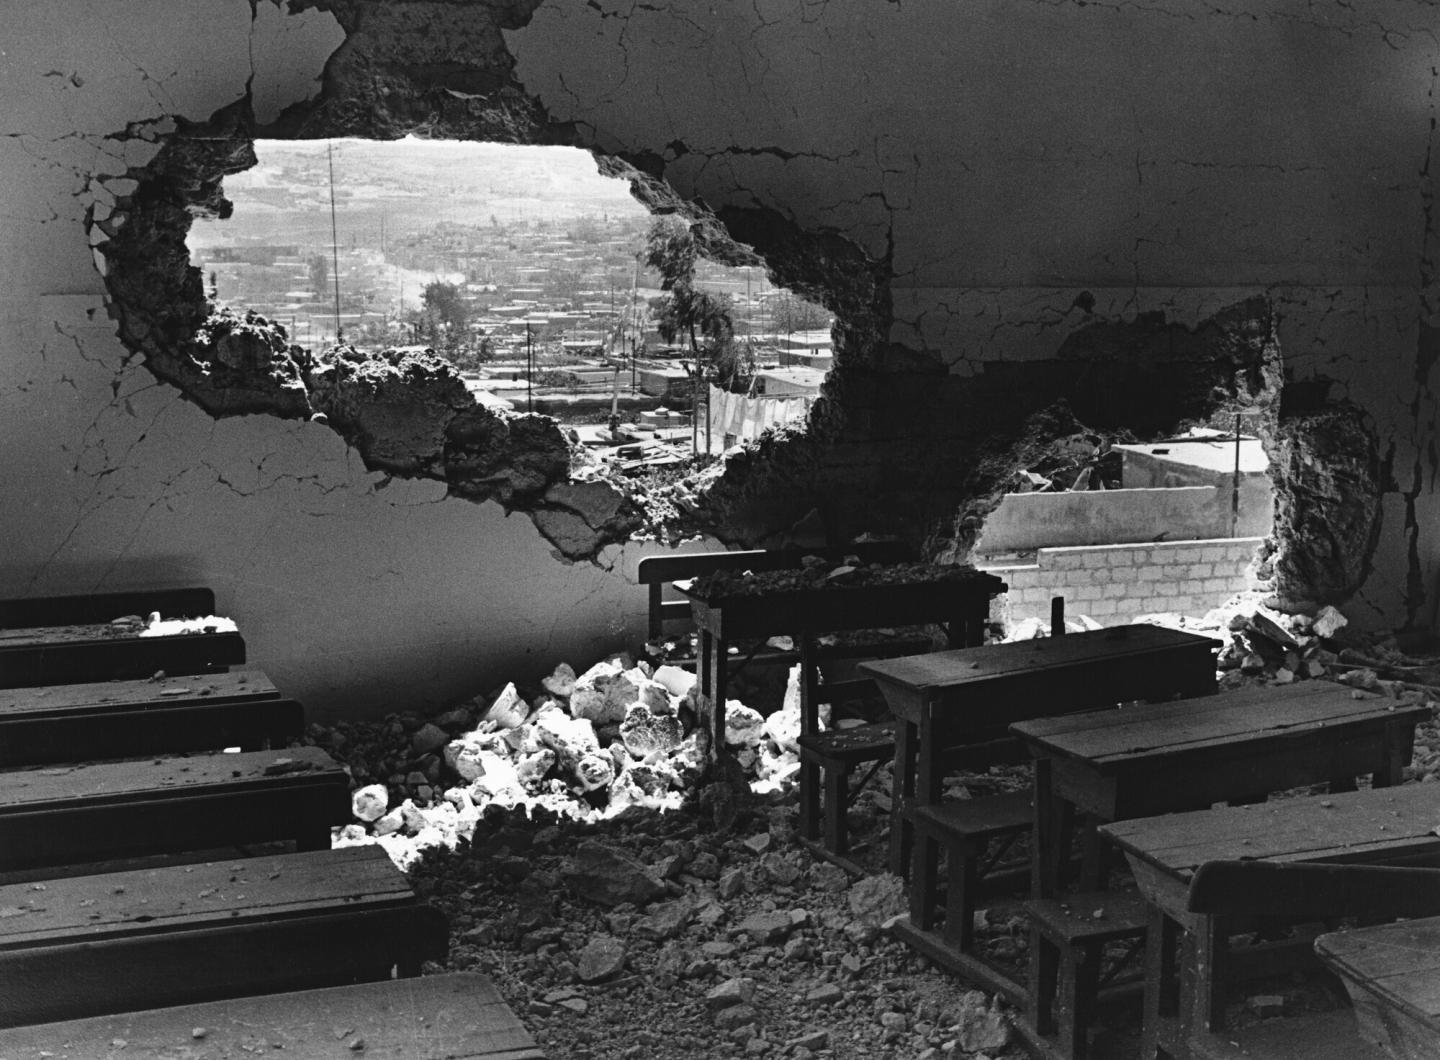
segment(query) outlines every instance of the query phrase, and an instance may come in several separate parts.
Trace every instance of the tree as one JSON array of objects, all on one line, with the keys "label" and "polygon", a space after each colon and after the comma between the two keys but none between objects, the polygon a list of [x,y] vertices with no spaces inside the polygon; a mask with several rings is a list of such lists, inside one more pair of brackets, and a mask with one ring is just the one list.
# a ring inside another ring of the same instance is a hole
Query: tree
[{"label": "tree", "polygon": [[324,296],[327,290],[326,285],[329,278],[329,259],[322,255],[313,255],[308,258],[308,269],[311,288],[316,294]]},{"label": "tree", "polygon": [[433,313],[439,322],[444,325],[455,335],[461,336],[465,333],[469,320],[469,307],[460,288],[454,284],[435,281],[426,285],[422,294],[422,303],[425,309]]},{"label": "tree", "polygon": [[[706,373],[702,368],[702,353],[710,374],[734,386],[739,378],[734,368],[722,375],[719,365],[720,355],[733,341],[734,329],[731,300],[728,295],[719,295],[696,289],[694,282],[700,249],[689,227],[676,216],[658,218],[648,233],[644,262],[660,272],[664,294],[659,301],[657,327],[661,335],[670,343],[683,334],[688,340],[694,363],[692,413],[695,429],[692,433],[692,444],[698,449],[698,419],[700,384]],[[703,348],[698,339],[702,334],[706,340]]]}]

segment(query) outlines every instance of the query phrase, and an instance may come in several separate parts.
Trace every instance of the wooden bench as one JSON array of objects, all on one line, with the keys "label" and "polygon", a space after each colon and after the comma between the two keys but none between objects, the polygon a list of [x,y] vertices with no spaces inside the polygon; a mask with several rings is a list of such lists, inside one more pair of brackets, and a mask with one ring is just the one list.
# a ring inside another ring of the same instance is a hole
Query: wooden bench
[{"label": "wooden bench", "polygon": [[149,677],[158,672],[180,675],[220,672],[245,661],[245,643],[238,631],[216,631],[143,637],[129,628],[103,623],[0,629],[0,689]]},{"label": "wooden bench", "polygon": [[142,590],[0,600],[0,629],[87,624],[104,624],[122,616],[138,615],[143,617],[155,612],[167,619],[211,616],[216,611],[213,590],[200,587],[178,589]]},{"label": "wooden bench", "polygon": [[486,976],[471,972],[451,973],[162,1008],[0,1031],[0,1055],[18,1060],[45,1057],[55,1060],[88,1060],[112,1054],[116,1040],[125,1042],[123,1056],[132,1060],[214,1060],[270,1054],[295,1060],[348,1056],[383,1057],[389,1060],[545,1060],[532,1038]]},{"label": "wooden bench", "polygon": [[[445,959],[447,932],[443,916],[418,900],[406,879],[377,845],[51,880],[42,885],[16,884],[0,887],[0,1028],[269,992],[418,975],[424,961]],[[188,1035],[173,1046],[198,1045]],[[312,1017],[328,1022],[328,1014],[317,1010]]]},{"label": "wooden bench", "polygon": [[[974,941],[973,921],[981,881],[992,861],[991,844],[1003,844],[999,853],[1030,831],[1034,814],[1029,790],[970,799],[952,799],[916,808],[913,820],[917,844],[933,843],[942,852],[947,876],[943,905],[945,912],[941,937],[946,947],[957,952],[971,952]],[[939,858],[929,858],[918,861],[909,892],[909,922],[901,929],[906,940],[923,948],[928,935],[936,930],[941,894],[938,884]]]},{"label": "wooden bench", "polygon": [[1029,901],[1024,905],[1030,920],[1030,943],[1026,1018],[1017,1024],[1028,1043],[1044,1056],[1056,1060],[1087,1060],[1091,1053],[1089,1039],[1101,986],[1103,947],[1124,940],[1137,950],[1145,935],[1147,916],[1145,900],[1134,892],[1100,891]]},{"label": "wooden bench", "polygon": [[283,751],[201,755],[0,771],[0,871],[75,864],[106,859],[292,839],[302,851],[329,847],[331,826],[348,820],[350,809],[348,775],[320,749],[299,747]]},{"label": "wooden bench", "polygon": [[281,747],[303,732],[303,711],[300,703],[282,697],[263,672],[253,670],[151,680],[71,684],[0,690],[0,767],[6,767],[240,747],[244,751]]}]

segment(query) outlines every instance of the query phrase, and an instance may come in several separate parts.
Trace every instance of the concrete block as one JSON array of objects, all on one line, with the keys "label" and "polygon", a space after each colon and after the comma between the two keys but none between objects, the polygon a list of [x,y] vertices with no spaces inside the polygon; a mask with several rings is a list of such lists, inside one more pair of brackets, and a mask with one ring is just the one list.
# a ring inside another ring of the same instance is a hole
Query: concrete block
[{"label": "concrete block", "polygon": [[1164,611],[1170,609],[1169,604],[1170,598],[1163,595],[1145,597],[1141,602],[1144,611]]},{"label": "concrete block", "polygon": [[1228,558],[1226,546],[1208,546],[1203,549],[1201,558],[1205,561],[1210,562],[1224,561]]},{"label": "concrete block", "polygon": [[1090,601],[1099,599],[1101,594],[1100,586],[1093,584],[1082,585],[1077,587],[1074,593],[1074,599],[1078,601]]},{"label": "concrete block", "polygon": [[1144,554],[1141,550],[1122,548],[1108,552],[1108,566],[1119,568],[1127,568],[1135,565],[1139,556]]},{"label": "concrete block", "polygon": [[1133,579],[1112,581],[1100,587],[1102,599],[1119,600],[1131,595],[1132,591],[1131,583]]},{"label": "concrete block", "polygon": [[1173,577],[1173,572],[1157,565],[1150,565],[1139,571],[1137,580],[1142,583],[1153,583]]},{"label": "concrete block", "polygon": [[1114,599],[1106,599],[1102,598],[1089,602],[1086,608],[1086,613],[1097,619],[1115,615],[1118,609],[1118,602]]}]

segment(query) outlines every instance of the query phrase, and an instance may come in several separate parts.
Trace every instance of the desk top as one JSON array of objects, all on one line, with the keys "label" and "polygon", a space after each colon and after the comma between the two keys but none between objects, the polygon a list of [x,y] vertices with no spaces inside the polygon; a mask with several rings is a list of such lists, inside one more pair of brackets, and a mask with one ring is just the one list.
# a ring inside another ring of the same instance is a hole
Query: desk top
[{"label": "desk top", "polygon": [[159,704],[171,705],[279,699],[279,692],[265,674],[257,669],[194,676],[52,685],[13,689],[0,689],[0,721],[58,713],[125,708]]},{"label": "desk top", "polygon": [[11,812],[28,812],[36,806],[85,806],[155,797],[183,797],[195,794],[213,795],[228,791],[259,788],[300,787],[315,783],[332,786],[338,783],[348,790],[348,779],[342,768],[321,749],[312,747],[295,747],[276,751],[212,753],[54,766],[48,765],[0,771],[0,818]]},{"label": "desk top", "polygon": [[1005,590],[1005,583],[991,574],[957,567],[955,575],[927,581],[849,584],[843,582],[813,586],[764,590],[709,599],[698,591],[694,583],[676,590],[691,601],[692,618],[698,628],[722,639],[912,625],[973,617],[976,610],[983,619],[992,597]]},{"label": "desk top", "polygon": [[1191,650],[1214,651],[1220,643],[1210,638],[1149,624],[1133,624],[1053,637],[959,649],[862,663],[858,668],[880,681],[897,684],[919,691],[949,689],[1019,674],[1057,669],[1091,661],[1107,661],[1152,653]]},{"label": "desk top", "polygon": [[1030,742],[1037,753],[1080,760],[1105,773],[1129,764],[1177,754],[1203,751],[1278,736],[1294,736],[1347,725],[1407,721],[1412,724],[1431,715],[1424,703],[1401,704],[1392,699],[1330,682],[1315,681],[1282,686],[1255,687],[1199,698],[1022,721],[1011,725],[1011,731]]},{"label": "desk top", "polygon": [[1431,917],[1323,935],[1316,939],[1315,948],[1321,958],[1342,974],[1348,985],[1355,984],[1429,1029],[1432,1045],[1436,1034],[1440,1034],[1440,917]]},{"label": "desk top", "polygon": [[1310,861],[1323,860],[1380,863],[1402,857],[1440,852],[1440,784],[1414,784],[1317,796],[1284,798],[1247,806],[1224,807],[1102,824],[1099,829],[1129,854],[1172,876],[1188,879],[1202,863],[1215,860],[1266,859],[1281,861]]}]

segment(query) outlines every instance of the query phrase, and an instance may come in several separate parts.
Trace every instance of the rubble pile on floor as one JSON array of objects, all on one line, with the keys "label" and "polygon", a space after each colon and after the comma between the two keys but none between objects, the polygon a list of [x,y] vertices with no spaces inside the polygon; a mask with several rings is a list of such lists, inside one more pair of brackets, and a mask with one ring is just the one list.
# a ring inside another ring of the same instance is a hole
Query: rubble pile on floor
[{"label": "rubble pile on floor", "polygon": [[[487,807],[542,812],[555,818],[588,821],[610,818],[631,807],[664,810],[677,809],[703,772],[707,759],[706,733],[696,725],[696,675],[667,664],[656,667],[617,654],[578,674],[563,662],[542,683],[543,691],[529,703],[511,683],[484,707],[459,708],[412,727],[397,718],[391,726],[410,733],[408,759],[386,758],[384,768],[397,767],[383,777],[354,776],[360,784],[351,796],[355,822],[335,831],[335,846],[380,843],[403,869],[426,849],[470,839]],[[783,708],[766,717],[735,699],[726,704],[726,743],[758,795],[779,795],[798,773],[799,698],[798,669],[792,673]],[[317,742],[346,758],[347,736],[338,728],[321,734]]]}]

